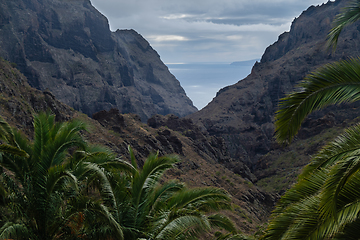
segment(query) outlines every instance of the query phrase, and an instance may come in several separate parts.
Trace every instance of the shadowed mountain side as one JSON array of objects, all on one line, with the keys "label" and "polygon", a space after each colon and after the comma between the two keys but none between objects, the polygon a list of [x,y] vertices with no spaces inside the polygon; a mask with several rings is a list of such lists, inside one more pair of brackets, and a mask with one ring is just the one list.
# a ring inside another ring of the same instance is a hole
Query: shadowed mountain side
[{"label": "shadowed mountain side", "polygon": [[180,84],[163,63],[157,53],[144,38],[133,30],[110,31],[107,19],[92,6],[89,0],[62,1],[58,0],[0,0],[0,55],[10,62],[16,63],[18,68],[28,79],[31,86],[41,90],[48,90],[59,100],[75,109],[90,115],[98,111],[116,108],[123,113],[135,113],[140,115],[143,121],[155,114],[167,114],[172,113],[182,117],[197,110],[185,93]]},{"label": "shadowed mountain side", "polygon": [[259,189],[253,185],[245,174],[252,174],[243,168],[244,177],[236,174],[224,167],[221,163],[233,161],[227,156],[223,140],[216,137],[212,137],[203,132],[189,120],[184,120],[172,114],[167,116],[156,115],[148,120],[148,124],[141,122],[138,114],[121,114],[117,109],[104,110],[94,114],[93,119],[58,101],[50,92],[37,90],[29,86],[25,77],[9,63],[0,58],[0,115],[9,123],[29,136],[33,136],[33,114],[43,111],[50,111],[56,115],[56,121],[79,119],[87,124],[89,132],[82,132],[83,137],[89,142],[106,146],[125,159],[129,159],[128,146],[132,146],[140,167],[149,153],[158,151],[161,156],[167,154],[178,154],[182,161],[165,176],[169,179],[178,179],[193,187],[214,186],[225,189],[233,196],[234,211],[227,213],[236,223],[240,230],[248,233],[256,231],[256,227],[266,221],[278,197],[276,194],[269,194]]},{"label": "shadowed mountain side", "polygon": [[[350,1],[344,0],[338,0],[319,6],[309,8],[293,21],[290,32],[283,33],[275,43],[267,48],[260,62],[255,64],[249,76],[235,84],[221,89],[213,100],[204,109],[189,116],[194,122],[208,131],[211,136],[223,137],[231,157],[247,164],[261,178],[257,164],[258,160],[270,152],[279,148],[273,139],[274,129],[274,117],[279,99],[292,90],[296,84],[309,73],[324,64],[359,55],[358,45],[360,36],[360,22],[345,29],[340,38],[336,53],[332,53],[325,48],[327,34],[331,28],[331,23],[336,14]],[[360,111],[355,105],[338,108],[331,107],[311,115],[309,119],[316,119],[331,111],[335,112],[334,122],[329,127],[340,124],[346,119],[352,119],[358,116]],[[321,128],[316,129],[315,124],[308,133],[301,136],[306,138],[319,133]]]}]

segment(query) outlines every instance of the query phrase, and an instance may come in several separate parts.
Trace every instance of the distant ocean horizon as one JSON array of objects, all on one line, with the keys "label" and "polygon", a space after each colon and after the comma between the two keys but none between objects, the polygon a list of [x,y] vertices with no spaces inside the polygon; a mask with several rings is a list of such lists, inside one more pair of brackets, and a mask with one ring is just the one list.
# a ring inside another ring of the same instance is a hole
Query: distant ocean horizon
[{"label": "distant ocean horizon", "polygon": [[216,95],[219,90],[227,86],[232,85],[243,79],[250,74],[252,68],[256,61],[259,61],[259,58],[254,60],[233,62],[231,63],[221,62],[193,63],[168,63],[166,64],[172,74],[177,78],[184,89],[187,95],[193,102],[193,103],[199,110],[206,106]]}]

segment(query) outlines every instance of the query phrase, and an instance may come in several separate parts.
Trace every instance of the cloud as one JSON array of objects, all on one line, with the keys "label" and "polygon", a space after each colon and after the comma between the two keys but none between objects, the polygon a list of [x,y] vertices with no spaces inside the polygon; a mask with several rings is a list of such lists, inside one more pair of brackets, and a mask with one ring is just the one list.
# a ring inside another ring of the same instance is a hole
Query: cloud
[{"label": "cloud", "polygon": [[175,35],[149,35],[148,38],[149,39],[155,42],[159,42],[174,41],[188,41],[189,39],[183,36]]},{"label": "cloud", "polygon": [[311,5],[318,5],[327,1],[317,0],[254,0],[250,1],[240,0],[164,0],[92,0],[93,5],[109,19],[111,29],[134,29],[147,39],[160,55],[164,62],[192,62],[196,61],[203,62],[207,61],[228,62],[260,58],[266,47],[276,41],[279,34],[290,29],[291,20],[298,16]]}]

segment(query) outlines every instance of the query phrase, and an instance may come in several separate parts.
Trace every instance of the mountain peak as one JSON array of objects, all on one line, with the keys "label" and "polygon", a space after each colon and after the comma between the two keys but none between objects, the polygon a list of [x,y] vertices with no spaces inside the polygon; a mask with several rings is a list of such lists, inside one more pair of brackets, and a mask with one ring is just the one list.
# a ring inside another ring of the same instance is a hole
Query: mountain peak
[{"label": "mountain peak", "polygon": [[171,113],[182,116],[198,111],[186,95],[179,82],[168,70],[157,53],[144,38],[133,30],[119,30],[115,32],[110,31],[107,19],[91,5],[89,0],[64,1],[52,0],[0,0],[0,56],[11,62],[16,63],[19,69],[29,80],[30,85],[40,90],[49,89],[57,99],[70,106],[91,116],[95,112],[117,108],[123,113],[135,113],[140,115],[143,121],[155,114],[166,114]]}]

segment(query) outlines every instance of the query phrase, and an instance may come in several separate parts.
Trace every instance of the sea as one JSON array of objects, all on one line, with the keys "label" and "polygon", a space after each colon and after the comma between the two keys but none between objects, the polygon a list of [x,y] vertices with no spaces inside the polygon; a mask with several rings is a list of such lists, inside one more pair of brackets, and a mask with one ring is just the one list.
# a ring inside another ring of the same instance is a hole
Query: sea
[{"label": "sea", "polygon": [[214,62],[200,63],[170,63],[166,64],[170,71],[179,81],[188,96],[193,102],[193,103],[199,110],[206,106],[216,95],[217,92],[222,88],[234,84],[243,79],[250,74],[252,68],[256,61],[260,59],[254,59],[256,60],[241,61],[229,63],[223,62],[218,63]]}]

